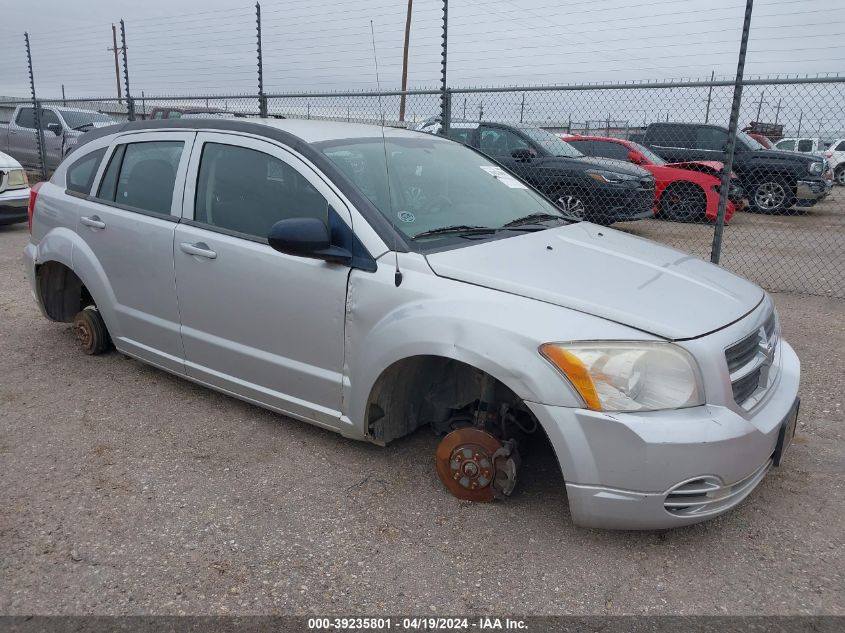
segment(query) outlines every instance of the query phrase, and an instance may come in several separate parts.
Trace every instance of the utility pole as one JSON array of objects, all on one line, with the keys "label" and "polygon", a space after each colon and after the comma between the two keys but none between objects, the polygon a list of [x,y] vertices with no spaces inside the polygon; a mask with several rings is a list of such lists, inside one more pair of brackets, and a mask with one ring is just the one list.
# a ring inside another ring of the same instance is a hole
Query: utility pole
[{"label": "utility pole", "polygon": [[67,106],[65,94],[65,86],[63,83],[61,86],[62,92],[62,96],[63,106]]},{"label": "utility pole", "polygon": [[520,114],[520,123],[524,122],[523,121],[525,104],[525,93],[523,92],[521,101]]},{"label": "utility pole", "polygon": [[405,118],[406,98],[408,66],[409,43],[411,23],[413,4],[413,0],[408,0],[407,9],[404,38],[403,60],[401,88],[402,92],[400,99],[399,116],[399,121],[403,122]]},{"label": "utility pole", "polygon": [[796,136],[800,136],[801,132],[802,123],[803,115],[803,111],[802,109],[799,113],[799,118],[798,127],[797,131]]},{"label": "utility pole", "polygon": [[463,113],[462,117],[465,121],[466,119],[466,114],[467,98],[465,97],[463,101]]},{"label": "utility pole", "polygon": [[119,57],[118,57],[120,49],[117,45],[116,24],[111,24],[112,32],[113,46],[110,48],[107,47],[107,51],[113,52],[117,90],[118,102],[120,104],[122,103],[120,70]]},{"label": "utility pole", "polygon": [[483,99],[479,104],[479,124],[482,120],[483,118]]},{"label": "utility pole", "polygon": [[715,76],[715,69],[711,73],[711,83],[708,92],[705,119],[705,123],[709,123],[709,117],[711,104],[713,87],[713,83]]},{"label": "utility pole", "polygon": [[781,108],[782,98],[779,98],[777,105],[775,118],[774,123],[776,125],[778,124],[779,118],[779,114],[781,110]]}]

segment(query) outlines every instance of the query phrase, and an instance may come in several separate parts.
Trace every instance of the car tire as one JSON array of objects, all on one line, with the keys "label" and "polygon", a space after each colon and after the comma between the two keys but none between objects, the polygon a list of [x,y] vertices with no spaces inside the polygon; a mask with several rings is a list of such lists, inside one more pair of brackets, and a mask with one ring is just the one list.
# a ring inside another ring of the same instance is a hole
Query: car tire
[{"label": "car tire", "polygon": [[834,173],[834,181],[837,185],[841,186],[845,186],[845,164],[840,164],[836,169]]},{"label": "car tire", "polygon": [[77,339],[83,352],[89,355],[98,355],[107,351],[111,345],[111,341],[105,324],[98,310],[93,306],[88,306],[78,313],[74,319],[73,326]]},{"label": "car tire", "polygon": [[659,214],[661,218],[677,222],[701,222],[706,219],[707,201],[705,191],[699,186],[692,183],[677,183],[667,187],[661,195],[659,203]]},{"label": "car tire", "polygon": [[758,213],[771,214],[777,214],[785,212],[795,204],[795,197],[791,185],[785,181],[773,178],[759,181],[752,185],[750,192],[750,209]]}]

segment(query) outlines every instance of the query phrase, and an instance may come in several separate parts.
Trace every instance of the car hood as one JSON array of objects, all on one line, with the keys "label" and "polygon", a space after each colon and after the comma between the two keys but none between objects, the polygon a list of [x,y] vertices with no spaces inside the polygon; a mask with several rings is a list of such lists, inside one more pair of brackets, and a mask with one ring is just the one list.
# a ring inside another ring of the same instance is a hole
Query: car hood
[{"label": "car hood", "polygon": [[648,177],[651,173],[642,167],[633,164],[623,160],[585,156],[578,158],[569,160],[576,160],[582,165],[586,163],[598,169],[615,172],[638,177]]},{"label": "car hood", "polygon": [[698,258],[650,241],[589,223],[582,222],[556,228],[426,255],[430,265],[437,276],[486,287],[584,312],[672,340],[694,338],[719,329],[739,319],[755,308],[764,297],[764,291],[754,284]]},{"label": "car hood", "polygon": [[817,155],[785,150],[769,149],[764,149],[760,150],[753,150],[745,153],[749,154],[753,157],[777,160],[786,161],[788,160],[808,163],[818,162],[821,157]]},{"label": "car hood", "polygon": [[20,163],[14,158],[6,153],[0,152],[0,168],[5,169],[21,169],[22,167]]}]

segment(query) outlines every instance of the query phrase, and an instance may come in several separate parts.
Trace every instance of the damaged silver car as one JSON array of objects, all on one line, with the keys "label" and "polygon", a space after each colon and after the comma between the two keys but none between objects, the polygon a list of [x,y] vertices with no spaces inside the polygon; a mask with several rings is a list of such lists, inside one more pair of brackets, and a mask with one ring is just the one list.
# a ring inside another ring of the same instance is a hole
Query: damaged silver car
[{"label": "damaged silver car", "polygon": [[506,497],[517,489],[521,449],[532,435],[547,435],[559,462],[574,523],[587,527],[650,529],[681,526],[716,516],[739,504],[783,456],[793,437],[797,415],[800,365],[791,347],[781,338],[778,317],[770,297],[757,286],[726,271],[668,247],[571,218],[497,164],[455,141],[410,131],[318,120],[183,120],[129,123],[91,132],[31,198],[32,235],[24,256],[34,298],[49,319],[74,323],[83,351],[96,355],[111,348],[198,383],[354,438],[384,445],[427,424],[442,437],[433,462],[443,485],[458,498],[482,502]]}]

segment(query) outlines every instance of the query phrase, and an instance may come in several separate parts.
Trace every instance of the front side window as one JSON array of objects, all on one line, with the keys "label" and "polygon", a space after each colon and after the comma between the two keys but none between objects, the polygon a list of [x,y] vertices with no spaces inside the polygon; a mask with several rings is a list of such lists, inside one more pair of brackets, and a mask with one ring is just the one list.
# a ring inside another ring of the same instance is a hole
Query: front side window
[{"label": "front side window", "polygon": [[[433,248],[444,238],[462,244],[474,243],[458,237],[419,236],[425,232],[449,227],[462,226],[502,229],[508,223],[536,214],[547,215],[565,221],[565,217],[559,209],[486,157],[453,141],[431,136],[408,138],[388,137],[384,145],[381,137],[325,142],[315,144],[398,230],[422,249]],[[389,165],[386,170],[385,154]]]},{"label": "front side window", "polygon": [[814,148],[813,149],[814,142],[810,139],[802,139],[798,141],[797,147],[797,151],[802,152],[812,152]]},{"label": "front side window", "polygon": [[697,129],[696,148],[701,150],[716,151],[723,151],[727,143],[727,132],[718,128],[703,127]]},{"label": "front side window", "polygon": [[60,122],[56,114],[51,110],[43,110],[41,114],[41,126],[43,130],[48,130],[51,125],[57,125],[61,128]]},{"label": "front side window", "polygon": [[71,191],[86,195],[90,193],[91,189],[99,164],[106,152],[107,148],[102,148],[91,153],[79,159],[70,166],[67,171],[66,184],[66,188]]},{"label": "front side window", "polygon": [[207,225],[263,239],[267,237],[273,224],[281,220],[298,217],[313,217],[328,222],[328,202],[300,173],[288,164],[264,152],[237,146],[207,142],[203,147],[195,196],[194,220]]},{"label": "front side window", "polygon": [[177,170],[184,146],[183,141],[149,141],[120,145],[113,154],[100,186],[98,194],[98,198],[145,211],[162,214],[170,215]]},{"label": "front side window", "polygon": [[530,148],[529,144],[518,135],[509,130],[501,129],[482,128],[480,132],[480,149],[488,155],[502,157],[510,157],[513,150],[518,149],[526,149]]},{"label": "front side window", "polygon": [[842,141],[838,143],[839,144],[835,147],[834,151],[845,151],[845,141]]},{"label": "front side window", "polygon": [[182,117],[182,113],[180,111],[174,110],[170,110],[167,115],[168,120],[169,119],[178,119]]}]

